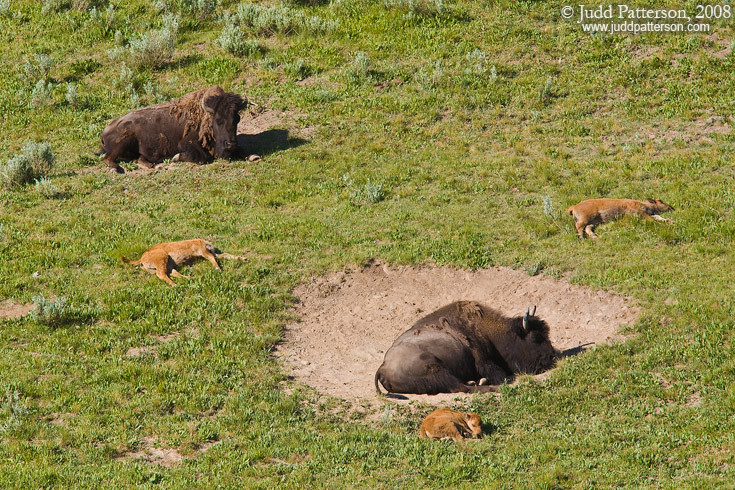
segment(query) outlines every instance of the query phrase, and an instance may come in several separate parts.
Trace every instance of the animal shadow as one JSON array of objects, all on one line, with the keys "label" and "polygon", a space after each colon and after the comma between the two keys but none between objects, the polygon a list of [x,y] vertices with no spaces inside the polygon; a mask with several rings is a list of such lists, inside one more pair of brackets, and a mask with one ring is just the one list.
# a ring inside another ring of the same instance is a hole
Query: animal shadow
[{"label": "animal shadow", "polygon": [[308,141],[297,137],[289,137],[289,131],[284,129],[270,129],[260,133],[254,134],[247,134],[241,133],[237,135],[237,142],[241,156],[246,157],[251,154],[255,154],[263,156],[279,151],[300,146]]},{"label": "animal shadow", "polygon": [[560,352],[558,358],[560,359],[573,356],[580,354],[586,350],[591,346],[594,346],[595,344],[591,342],[584,344],[571,348],[565,350]]}]

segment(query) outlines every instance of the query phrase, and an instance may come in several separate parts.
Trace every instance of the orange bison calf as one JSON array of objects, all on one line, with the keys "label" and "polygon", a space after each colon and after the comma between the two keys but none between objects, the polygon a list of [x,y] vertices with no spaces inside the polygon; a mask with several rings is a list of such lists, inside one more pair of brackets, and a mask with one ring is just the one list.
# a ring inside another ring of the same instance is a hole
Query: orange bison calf
[{"label": "orange bison calf", "polygon": [[452,439],[456,441],[468,438],[478,438],[482,437],[482,421],[479,415],[475,413],[467,412],[463,413],[458,411],[446,408],[440,408],[428,415],[424,420],[420,428],[419,434],[421,438],[436,440]]},{"label": "orange bison calf", "polygon": [[161,243],[146,250],[138,261],[131,261],[122,256],[120,260],[124,263],[136,266],[140,265],[151,273],[155,273],[157,277],[164,281],[171,286],[175,285],[169,275],[179,278],[189,278],[180,273],[176,269],[179,265],[190,262],[198,258],[203,258],[209,261],[216,269],[221,270],[216,257],[235,259],[245,261],[245,257],[237,256],[220,252],[210,243],[202,239],[193,239],[184,241]]},{"label": "orange bison calf", "polygon": [[585,233],[591,238],[597,238],[594,229],[597,225],[621,218],[626,215],[638,215],[648,219],[652,218],[656,220],[671,223],[671,220],[661,217],[659,213],[675,210],[671,206],[658,199],[648,199],[644,202],[630,199],[592,199],[583,201],[568,208],[568,213],[573,216],[576,221],[575,226],[579,237],[583,239]]}]

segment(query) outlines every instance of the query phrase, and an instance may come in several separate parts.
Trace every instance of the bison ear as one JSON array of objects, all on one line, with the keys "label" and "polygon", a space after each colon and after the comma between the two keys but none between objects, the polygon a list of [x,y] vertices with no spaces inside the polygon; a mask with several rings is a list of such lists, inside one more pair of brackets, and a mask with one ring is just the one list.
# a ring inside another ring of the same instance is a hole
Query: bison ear
[{"label": "bison ear", "polygon": [[647,197],[647,202],[654,203],[654,205],[656,201],[654,200],[656,199],[648,198]]},{"label": "bison ear", "polygon": [[204,110],[211,114],[214,114],[216,105],[218,98],[217,96],[206,96],[202,98],[201,105]]}]

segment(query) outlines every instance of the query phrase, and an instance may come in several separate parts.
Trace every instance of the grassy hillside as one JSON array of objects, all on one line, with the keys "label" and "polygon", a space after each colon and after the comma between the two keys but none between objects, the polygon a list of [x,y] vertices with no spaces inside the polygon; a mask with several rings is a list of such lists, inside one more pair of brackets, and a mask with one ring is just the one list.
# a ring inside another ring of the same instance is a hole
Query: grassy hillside
[{"label": "grassy hillside", "polygon": [[[492,2],[413,0],[259,3],[260,9],[226,0],[170,0],[108,3],[104,0],[0,1],[0,161],[8,161],[28,140],[49,142],[57,160],[47,182],[0,190],[0,298],[19,303],[67,298],[58,317],[0,319],[0,487],[9,488],[303,488],[315,487],[648,488],[728,488],[735,482],[735,338],[733,332],[735,206],[732,121],[735,68],[733,19],[713,22],[710,34],[591,35],[560,17],[561,2],[499,0]],[[290,319],[293,286],[315,275],[375,258],[398,264],[438,263],[471,268],[506,265],[632,296],[644,310],[627,341],[564,360],[543,384],[527,380],[502,389],[502,397],[475,396],[468,407],[482,415],[490,434],[475,444],[428,443],[415,435],[425,410],[386,409],[379,420],[346,411],[288,380],[286,371],[268,355]],[[106,121],[135,108],[214,84],[245,95],[258,106],[244,119],[268,112],[280,122],[268,137],[252,138],[246,151],[264,156],[260,162],[224,161],[151,173],[110,174],[96,154]],[[225,263],[221,274],[203,262],[185,270],[194,277],[171,289],[153,276],[119,263],[119,256],[134,257],[155,243],[196,237],[208,238],[224,251],[249,254],[249,263]],[[674,226],[628,218],[599,228],[599,240],[577,240],[567,206],[590,197],[660,198],[674,206]],[[148,464],[132,455],[150,447],[173,450],[185,459],[169,466]],[[696,2],[666,2],[693,10]]]}]

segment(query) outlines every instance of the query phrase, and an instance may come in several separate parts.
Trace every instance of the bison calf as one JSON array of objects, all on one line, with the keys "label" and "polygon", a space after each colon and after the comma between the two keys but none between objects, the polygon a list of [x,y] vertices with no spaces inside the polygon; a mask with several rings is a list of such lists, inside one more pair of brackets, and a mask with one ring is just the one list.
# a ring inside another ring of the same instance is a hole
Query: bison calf
[{"label": "bison calf", "polygon": [[[460,392],[479,392],[496,391],[498,385],[520,373],[539,373],[553,366],[558,354],[549,340],[549,329],[546,323],[535,316],[535,310],[522,316],[509,318],[490,308],[475,302],[461,301],[446,305],[421,319],[399,337],[385,354],[384,361],[377,371],[374,379],[377,392],[381,394],[379,383],[389,392],[398,393],[429,394]],[[490,385],[471,383],[484,377]]]},{"label": "bison calf", "polygon": [[239,112],[247,106],[247,101],[238,94],[224,92],[218,85],[191,93],[171,101],[139,109],[112,120],[102,132],[101,139],[105,162],[118,173],[124,172],[117,163],[121,160],[137,160],[138,164],[150,168],[168,158],[178,161],[205,163],[215,158],[228,157],[237,149],[236,129],[240,119]]},{"label": "bison calf", "polygon": [[627,215],[638,215],[648,219],[652,218],[656,220],[671,223],[671,220],[661,217],[658,213],[675,210],[671,206],[658,199],[649,199],[645,201],[640,201],[629,199],[594,199],[586,200],[568,208],[568,213],[574,217],[576,230],[579,238],[584,238],[585,233],[591,238],[598,238],[593,229],[598,225],[617,219]]},{"label": "bison calf", "polygon": [[420,437],[435,440],[453,439],[455,441],[467,438],[480,438],[482,435],[482,420],[478,414],[469,412],[460,412],[446,408],[441,408],[434,411],[425,418],[421,425],[419,433]]},{"label": "bison calf", "polygon": [[216,269],[221,270],[217,261],[217,257],[247,261],[245,257],[237,256],[219,251],[210,243],[202,239],[191,239],[182,241],[161,243],[150,248],[144,252],[139,260],[131,261],[122,256],[120,260],[124,263],[136,266],[140,265],[151,273],[155,273],[159,278],[171,286],[175,285],[169,275],[180,278],[189,278],[179,273],[176,268],[180,265],[187,263],[199,258],[203,258],[209,261]]}]

